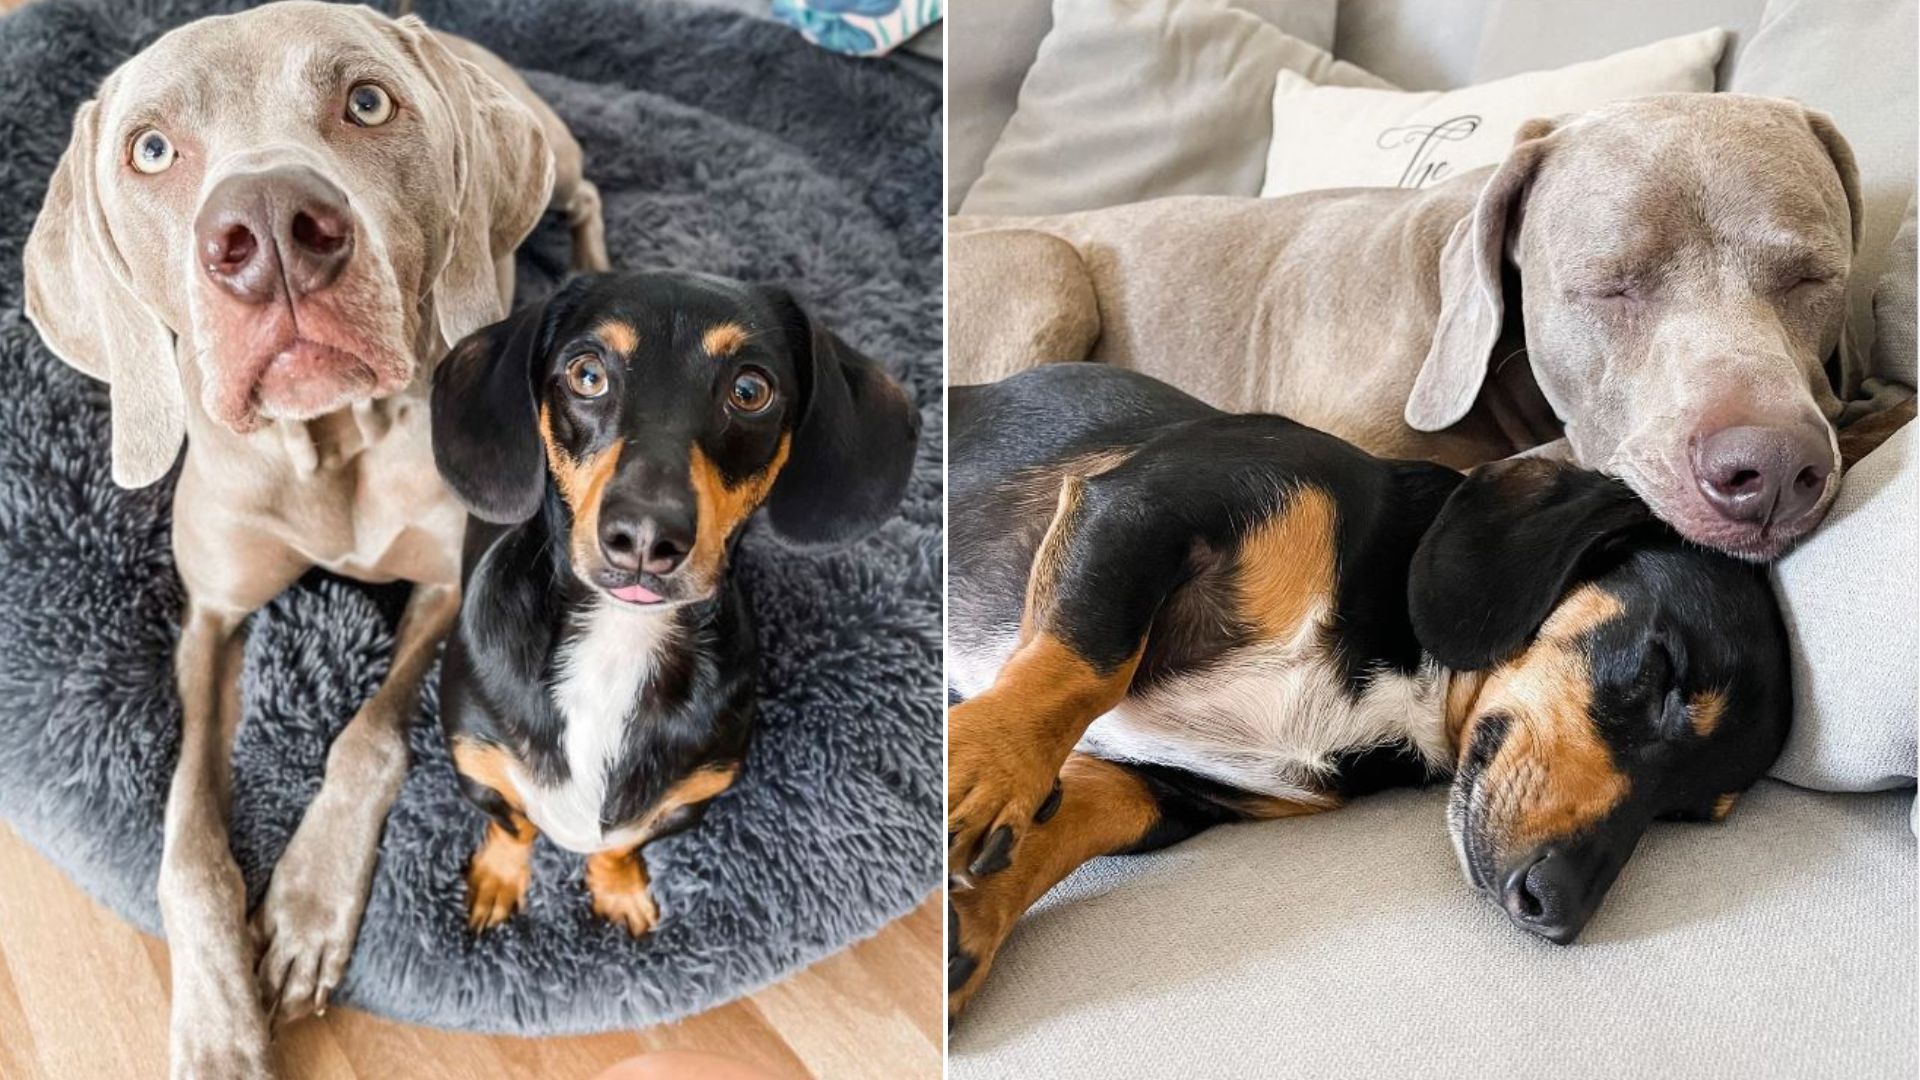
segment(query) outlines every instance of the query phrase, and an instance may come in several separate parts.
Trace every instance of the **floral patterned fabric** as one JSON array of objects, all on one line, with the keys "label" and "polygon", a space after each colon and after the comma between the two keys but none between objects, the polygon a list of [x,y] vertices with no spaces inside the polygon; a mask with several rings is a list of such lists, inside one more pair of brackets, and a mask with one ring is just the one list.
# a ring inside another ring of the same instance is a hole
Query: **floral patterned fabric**
[{"label": "floral patterned fabric", "polygon": [[772,15],[795,28],[810,41],[829,50],[853,55],[882,56],[941,19],[944,0],[773,0]]}]

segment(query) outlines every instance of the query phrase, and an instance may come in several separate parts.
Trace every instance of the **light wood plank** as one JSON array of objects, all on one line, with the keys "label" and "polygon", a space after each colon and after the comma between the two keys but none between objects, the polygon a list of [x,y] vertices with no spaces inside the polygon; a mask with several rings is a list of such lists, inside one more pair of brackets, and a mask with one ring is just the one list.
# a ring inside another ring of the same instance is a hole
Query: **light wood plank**
[{"label": "light wood plank", "polygon": [[[872,938],[765,991],[680,1022],[640,1031],[577,1037],[531,1039],[450,1032],[404,1025],[343,1007],[283,1029],[276,1040],[275,1059],[282,1080],[491,1080],[504,1076],[537,1076],[545,1080],[588,1080],[616,1062],[651,1050],[698,1050],[727,1055],[791,1080],[928,1079],[939,1075],[942,908],[935,898]],[[33,1080],[89,1076],[165,1076],[168,962],[166,943],[134,931],[95,903],[0,823],[0,905],[0,1079]]]}]

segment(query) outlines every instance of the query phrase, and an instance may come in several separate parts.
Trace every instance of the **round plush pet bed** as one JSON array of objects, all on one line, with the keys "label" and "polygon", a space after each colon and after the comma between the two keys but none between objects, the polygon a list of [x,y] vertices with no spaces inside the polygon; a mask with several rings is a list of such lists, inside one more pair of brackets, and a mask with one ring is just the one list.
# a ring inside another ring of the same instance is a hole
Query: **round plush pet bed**
[{"label": "round plush pet bed", "polygon": [[[761,730],[739,785],[717,800],[702,826],[647,850],[664,921],[643,940],[590,915],[580,860],[540,842],[527,911],[479,939],[465,930],[463,869],[484,824],[458,793],[430,689],[410,736],[415,763],[389,821],[358,947],[336,1000],[409,1021],[492,1031],[557,1034],[667,1021],[747,992],[876,930],[936,887],[940,872],[940,126],[938,90],[890,67],[825,54],[783,27],[724,11],[630,0],[418,3],[428,23],[473,38],[515,63],[578,136],[605,201],[608,244],[618,266],[675,266],[788,284],[813,313],[910,382],[926,423],[914,481],[897,518],[850,550],[800,555],[750,528],[738,570],[757,615],[765,662]],[[109,481],[106,390],[56,361],[21,315],[20,253],[78,103],[121,61],[173,25],[237,5],[171,0],[134,5],[43,0],[0,22],[0,119],[9,153],[0,170],[0,692],[0,814],[95,896],[144,930],[160,930],[154,891],[166,787],[176,753],[179,706],[170,664],[182,594],[169,554],[170,481],[129,493]],[[385,673],[400,594],[314,575],[254,617],[243,676],[245,719],[236,741],[232,844],[255,901],[321,778],[326,746]],[[548,291],[568,258],[564,227],[549,219],[522,248],[520,296]]]}]

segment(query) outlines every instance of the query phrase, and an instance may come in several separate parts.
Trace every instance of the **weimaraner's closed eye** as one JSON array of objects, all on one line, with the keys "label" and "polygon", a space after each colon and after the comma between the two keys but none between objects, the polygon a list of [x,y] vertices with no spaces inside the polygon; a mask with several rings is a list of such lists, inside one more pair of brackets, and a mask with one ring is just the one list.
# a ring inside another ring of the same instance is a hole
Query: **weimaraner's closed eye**
[{"label": "weimaraner's closed eye", "polygon": [[[466,513],[435,472],[426,421],[430,367],[451,343],[510,309],[513,251],[551,202],[570,218],[579,268],[606,268],[597,190],[581,176],[581,152],[562,124],[499,59],[420,23],[343,5],[291,1],[190,24],[163,37],[115,72],[81,108],[25,252],[26,310],[50,348],[73,367],[111,384],[113,479],[131,487],[163,478],[187,445],[173,502],[175,560],[189,594],[177,661],[184,733],[169,798],[158,894],[171,947],[175,1076],[264,1076],[270,1023],[324,1009],[350,958],[386,812],[406,770],[405,728],[427,668],[459,605],[459,549]],[[365,580],[414,582],[387,680],[332,744],[325,780],[278,864],[249,926],[225,824],[242,621],[313,566]]]}]

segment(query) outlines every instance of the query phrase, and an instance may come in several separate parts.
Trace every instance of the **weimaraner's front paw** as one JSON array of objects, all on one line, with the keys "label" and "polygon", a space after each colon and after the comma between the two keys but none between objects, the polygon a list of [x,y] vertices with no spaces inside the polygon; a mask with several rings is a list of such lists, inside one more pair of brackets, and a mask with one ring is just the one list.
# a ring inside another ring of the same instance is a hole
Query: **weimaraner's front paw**
[{"label": "weimaraner's front paw", "polygon": [[171,1027],[170,1074],[172,1080],[271,1080],[272,1072],[269,1063],[267,1021],[244,979],[230,979],[223,990],[208,986],[204,992],[174,993]]},{"label": "weimaraner's front paw", "polygon": [[292,884],[281,888],[282,873],[276,871],[268,896],[253,921],[260,952],[257,972],[258,992],[269,1017],[278,1024],[325,1012],[330,995],[343,976],[355,939],[362,905],[352,904],[336,889]]},{"label": "weimaraner's front paw", "polygon": [[257,979],[260,999],[272,1023],[281,1024],[325,1011],[332,992],[340,982],[352,953],[370,884],[378,835],[377,829],[370,838],[352,834],[366,831],[337,820],[328,810],[325,792],[312,806],[272,874],[267,893],[251,921],[258,956]]},{"label": "weimaraner's front paw", "polygon": [[370,887],[387,808],[405,773],[406,754],[398,723],[390,716],[364,710],[339,736],[330,750],[326,778],[272,874],[267,893],[251,922],[258,961],[256,974],[261,1000],[271,1023],[284,1023],[324,1011],[349,962]]}]

